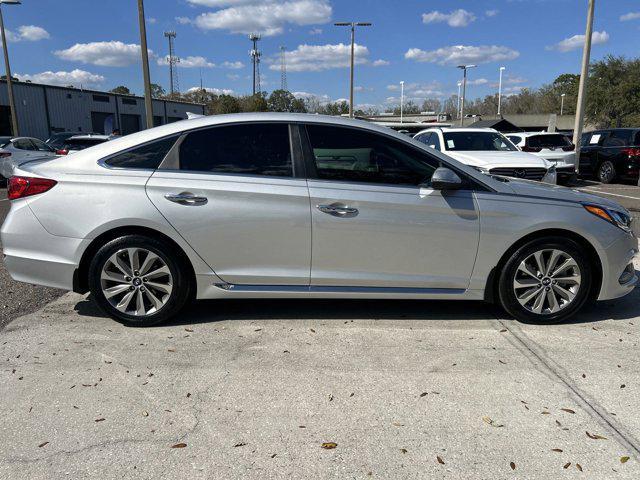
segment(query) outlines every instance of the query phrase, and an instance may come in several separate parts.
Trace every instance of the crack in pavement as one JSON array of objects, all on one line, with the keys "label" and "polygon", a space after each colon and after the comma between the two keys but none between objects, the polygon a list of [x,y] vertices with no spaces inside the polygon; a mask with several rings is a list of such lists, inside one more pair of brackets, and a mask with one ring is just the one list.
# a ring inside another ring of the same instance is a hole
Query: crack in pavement
[{"label": "crack in pavement", "polygon": [[496,322],[505,329],[512,335],[506,338],[514,346],[533,364],[537,367],[538,361],[543,367],[547,376],[560,382],[573,394],[575,400],[586,412],[589,416],[610,432],[617,442],[631,452],[636,460],[640,460],[640,442],[602,407],[596,400],[578,387],[564,371],[563,367],[558,364],[547,355],[542,347],[528,337],[518,324],[507,322],[497,315]]}]

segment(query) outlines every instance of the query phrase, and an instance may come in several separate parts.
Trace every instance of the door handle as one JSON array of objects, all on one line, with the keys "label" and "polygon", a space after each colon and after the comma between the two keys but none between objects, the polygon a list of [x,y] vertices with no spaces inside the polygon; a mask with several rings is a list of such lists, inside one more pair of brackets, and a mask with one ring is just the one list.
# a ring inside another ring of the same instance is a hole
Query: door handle
[{"label": "door handle", "polygon": [[203,205],[207,203],[208,199],[205,197],[200,196],[196,196],[190,193],[186,192],[175,194],[172,193],[165,195],[165,198],[170,201],[178,204],[190,206]]},{"label": "door handle", "polygon": [[343,204],[339,203],[335,203],[328,205],[317,205],[318,210],[324,213],[334,216],[344,218],[348,218],[357,216],[359,214],[359,210],[355,208],[349,207]]}]

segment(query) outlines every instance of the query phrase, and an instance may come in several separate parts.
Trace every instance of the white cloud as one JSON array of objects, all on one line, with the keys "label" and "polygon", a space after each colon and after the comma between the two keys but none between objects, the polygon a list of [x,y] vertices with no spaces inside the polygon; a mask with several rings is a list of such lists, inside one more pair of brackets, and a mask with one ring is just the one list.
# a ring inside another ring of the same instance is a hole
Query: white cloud
[{"label": "white cloud", "polygon": [[422,14],[422,20],[425,24],[445,22],[452,27],[465,27],[477,19],[473,13],[463,9],[458,9],[447,14],[436,11]]},{"label": "white cloud", "polygon": [[240,75],[236,74],[226,74],[226,77],[231,80],[234,81],[236,81],[240,79]]},{"label": "white cloud", "polygon": [[16,74],[16,77],[23,81],[30,81],[36,83],[64,86],[73,85],[77,87],[82,86],[92,86],[101,84],[105,81],[105,77],[100,75],[94,74],[80,69],[76,69],[70,72],[64,71],[57,71],[59,72],[48,71],[36,74]]},{"label": "white cloud", "polygon": [[311,35],[319,35],[323,33],[323,30],[320,28],[314,28],[309,31],[310,36]]},{"label": "white cloud", "polygon": [[[350,45],[340,43],[334,45],[330,44],[324,45],[300,45],[294,50],[287,52],[287,70],[292,72],[311,71],[316,72],[331,69],[348,67],[350,64]],[[368,59],[369,51],[367,47],[356,44],[354,50],[356,64],[364,64],[368,63]],[[274,56],[266,61],[271,64],[270,70],[280,70],[279,57]]]},{"label": "white cloud", "polygon": [[118,67],[128,66],[136,63],[140,61],[140,46],[135,44],[125,44],[119,41],[79,43],[67,49],[55,51],[54,54],[58,57],[64,60],[91,64],[99,66]]},{"label": "white cloud", "polygon": [[[190,56],[182,58],[181,56],[178,66],[184,68],[212,68],[216,65],[205,58],[201,56]],[[160,66],[166,66],[169,64],[167,55],[167,57],[159,58],[156,63]]]},{"label": "white cloud", "polygon": [[224,6],[225,8],[212,12],[203,13],[191,21],[203,30],[214,30],[219,29],[228,30],[234,33],[245,33],[256,32],[269,36],[282,33],[286,24],[303,25],[309,25],[326,23],[331,20],[332,8],[327,0],[289,0],[285,1],[273,0],[231,0],[218,2],[209,0],[189,0],[194,4],[210,6]]},{"label": "white cloud", "polygon": [[[585,39],[585,35],[574,35],[563,40],[554,45],[546,47],[547,50],[556,50],[562,52],[567,52],[582,48],[584,45]],[[609,39],[609,34],[605,31],[600,32],[594,31],[592,37],[592,44],[595,45],[607,43]]]},{"label": "white cloud", "polygon": [[[439,82],[422,83],[417,82],[409,83],[405,82],[404,89],[405,95],[407,99],[412,98],[419,98],[423,100],[427,97],[439,97],[443,95],[441,88],[442,86]],[[386,86],[386,89],[395,92],[400,92],[402,87],[398,84],[391,84]],[[389,97],[387,100],[389,101],[396,97]]]},{"label": "white cloud", "polygon": [[629,21],[633,20],[640,19],[640,12],[631,12],[620,16],[620,21]]},{"label": "white cloud", "polygon": [[306,100],[316,99],[319,103],[324,104],[331,102],[331,98],[326,94],[316,94],[303,91],[298,91],[296,92],[292,92],[293,96],[299,99]]},{"label": "white cloud", "polygon": [[490,83],[488,82],[490,81],[485,78],[480,78],[476,79],[468,81],[467,82],[468,85],[484,85]]},{"label": "white cloud", "polygon": [[190,18],[182,16],[178,16],[180,17],[175,17],[176,22],[179,24],[184,25],[189,24],[192,22]]},{"label": "white cloud", "polygon": [[244,67],[244,63],[240,61],[226,61],[221,64],[221,67],[229,69],[240,69]]},{"label": "white cloud", "polygon": [[153,17],[148,17],[147,19],[147,23],[152,25],[157,23],[157,19]]},{"label": "white cloud", "polygon": [[492,17],[496,16],[499,12],[499,10],[495,9],[491,10],[486,10],[485,12],[485,16],[488,17]]},{"label": "white cloud", "polygon": [[[209,87],[205,87],[202,89],[207,92],[212,93],[216,95],[234,95],[235,91],[231,89],[222,89]],[[201,88],[199,87],[192,87],[187,90],[187,93],[196,92],[201,90]]]},{"label": "white cloud", "polygon": [[437,63],[443,65],[477,64],[511,60],[515,59],[519,56],[519,52],[504,46],[471,46],[457,45],[445,47],[430,51],[425,51],[418,48],[411,48],[405,54],[406,59],[422,62]]},{"label": "white cloud", "polygon": [[18,27],[18,34],[8,29],[5,31],[7,39],[10,42],[33,41],[37,41],[51,38],[50,35],[44,28],[38,26],[32,25],[25,25]]},{"label": "white cloud", "polygon": [[372,62],[372,64],[373,67],[385,66],[390,65],[390,62],[386,60],[382,59],[378,59]]}]

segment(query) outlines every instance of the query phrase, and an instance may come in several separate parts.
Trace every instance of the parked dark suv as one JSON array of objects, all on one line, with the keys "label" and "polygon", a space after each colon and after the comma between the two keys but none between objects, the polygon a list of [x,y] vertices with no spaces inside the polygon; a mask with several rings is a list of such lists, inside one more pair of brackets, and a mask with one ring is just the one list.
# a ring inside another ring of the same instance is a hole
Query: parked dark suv
[{"label": "parked dark suv", "polygon": [[598,130],[584,133],[581,140],[580,167],[580,173],[584,175],[592,175],[602,183],[611,183],[617,179],[632,179],[637,181],[640,168],[640,128],[620,128],[616,129]]}]

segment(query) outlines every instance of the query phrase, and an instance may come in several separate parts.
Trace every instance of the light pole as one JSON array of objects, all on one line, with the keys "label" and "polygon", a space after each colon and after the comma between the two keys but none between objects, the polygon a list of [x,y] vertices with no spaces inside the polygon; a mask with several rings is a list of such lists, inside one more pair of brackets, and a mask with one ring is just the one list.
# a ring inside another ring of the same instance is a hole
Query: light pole
[{"label": "light pole", "polygon": [[12,130],[13,136],[18,136],[19,134],[17,115],[13,91],[12,76],[10,66],[7,43],[2,12],[2,4],[13,5],[21,4],[21,0],[0,0],[0,27],[3,46],[5,65],[9,103],[11,112]]},{"label": "light pole", "polygon": [[457,104],[456,119],[459,119],[460,117],[461,96],[461,90],[462,82],[458,81],[460,82],[457,82],[458,90],[457,100]]},{"label": "light pole", "polygon": [[355,26],[371,26],[373,23],[365,22],[337,22],[333,24],[336,26],[346,26],[350,27],[351,31],[351,48],[350,71],[350,90],[349,113],[349,117],[353,119],[354,92],[354,66],[355,44]]},{"label": "light pole", "polygon": [[560,115],[562,116],[563,114],[564,102],[566,94],[564,93],[562,93],[561,96],[561,102]]},{"label": "light pole", "polygon": [[501,103],[502,87],[502,83],[503,71],[504,71],[506,67],[502,66],[499,70],[499,81],[498,102],[498,110],[497,114],[499,118],[501,114]]},{"label": "light pole", "polygon": [[576,174],[579,174],[580,154],[580,144],[584,122],[584,107],[586,95],[587,81],[590,57],[592,39],[593,21],[595,0],[589,0],[586,29],[581,72],[578,94],[574,127],[573,142],[575,146],[575,157],[576,155],[575,168]]},{"label": "light pole", "polygon": [[404,81],[400,81],[401,89],[400,111],[400,122],[402,125],[403,121],[403,113],[404,93]]},{"label": "light pole", "polygon": [[477,65],[461,65],[457,67],[463,70],[462,93],[460,112],[460,125],[464,127],[464,108],[466,92],[467,74],[467,70],[471,68],[477,67]]},{"label": "light pole", "polygon": [[144,83],[146,119],[147,128],[153,128],[153,111],[150,80],[149,65],[145,17],[144,10],[143,0],[138,0],[139,24],[141,43],[142,66]]}]

